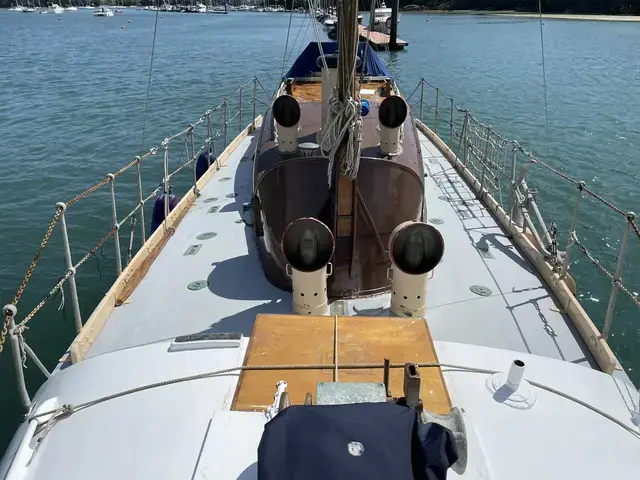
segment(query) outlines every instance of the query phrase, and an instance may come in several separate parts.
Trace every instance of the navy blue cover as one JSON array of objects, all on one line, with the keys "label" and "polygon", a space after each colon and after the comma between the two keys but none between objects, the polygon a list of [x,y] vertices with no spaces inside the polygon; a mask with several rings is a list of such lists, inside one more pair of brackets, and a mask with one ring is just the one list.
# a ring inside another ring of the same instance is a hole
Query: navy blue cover
[{"label": "navy blue cover", "polygon": [[[311,42],[299,56],[291,67],[286,76],[288,78],[298,78],[305,77],[321,72],[316,62],[321,53],[317,42]],[[365,74],[372,76],[393,77],[384,63],[372,49],[368,47],[367,52],[367,56],[362,63],[365,68]],[[334,54],[337,50],[338,42],[322,42],[322,49],[325,54]],[[358,43],[358,56],[363,60],[365,50],[365,42]],[[361,66],[356,71],[361,72]]]},{"label": "navy blue cover", "polygon": [[363,480],[442,480],[446,479],[446,471],[458,458],[455,440],[451,431],[437,424],[421,424],[416,410],[390,403],[366,403],[362,404],[323,406],[292,406],[282,411],[266,425],[258,450],[258,480],[285,480],[289,479],[322,480],[334,479]]}]

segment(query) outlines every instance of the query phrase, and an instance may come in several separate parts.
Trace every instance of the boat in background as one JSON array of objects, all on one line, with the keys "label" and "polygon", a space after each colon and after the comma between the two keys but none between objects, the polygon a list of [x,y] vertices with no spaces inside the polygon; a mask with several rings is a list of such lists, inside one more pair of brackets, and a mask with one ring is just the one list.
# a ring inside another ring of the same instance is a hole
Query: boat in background
[{"label": "boat in background", "polygon": [[23,12],[24,9],[25,8],[18,4],[16,4],[16,5],[8,9],[10,10],[8,11]]},{"label": "boat in background", "polygon": [[[390,33],[392,18],[392,9],[387,7],[383,0],[380,7],[374,10],[374,15],[373,30],[382,33],[388,34]],[[400,21],[400,17],[398,14],[398,22]]]},{"label": "boat in background", "polygon": [[106,6],[100,6],[94,10],[93,15],[96,17],[111,17],[115,14],[114,13],[112,9]]},{"label": "boat in background", "polygon": [[70,6],[64,7],[64,11],[67,12],[79,11],[78,10],[78,8],[72,5],[68,5]]},{"label": "boat in background", "polygon": [[64,13],[64,9],[59,5],[55,3],[53,3],[47,8],[46,13],[51,14],[59,14]]}]

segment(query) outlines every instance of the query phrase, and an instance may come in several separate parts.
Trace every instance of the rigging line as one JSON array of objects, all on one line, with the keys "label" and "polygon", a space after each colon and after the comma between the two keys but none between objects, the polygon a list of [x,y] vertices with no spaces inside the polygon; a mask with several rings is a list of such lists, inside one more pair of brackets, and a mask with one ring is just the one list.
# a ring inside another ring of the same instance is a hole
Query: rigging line
[{"label": "rigging line", "polygon": [[549,132],[547,90],[546,76],[545,57],[544,44],[543,25],[542,8],[541,1],[543,0],[538,0],[539,10],[539,24],[540,32],[541,54],[541,59],[543,79],[544,112],[545,114],[545,132],[547,144],[547,154],[550,154],[550,143]]},{"label": "rigging line", "polygon": [[286,64],[288,46],[291,28],[292,19],[293,13],[293,9],[292,7],[290,14],[288,25],[287,35],[286,38],[285,49],[283,57],[282,69],[280,77],[282,78],[284,76],[285,62]]},{"label": "rigging line", "polygon": [[[153,67],[153,63],[154,59],[157,29],[159,13],[159,6],[156,10],[156,12],[152,44],[152,48],[150,62],[148,77],[144,117],[142,136],[141,143],[141,154],[143,149],[147,123],[150,94],[150,90]],[[155,4],[155,0],[153,3]]]}]

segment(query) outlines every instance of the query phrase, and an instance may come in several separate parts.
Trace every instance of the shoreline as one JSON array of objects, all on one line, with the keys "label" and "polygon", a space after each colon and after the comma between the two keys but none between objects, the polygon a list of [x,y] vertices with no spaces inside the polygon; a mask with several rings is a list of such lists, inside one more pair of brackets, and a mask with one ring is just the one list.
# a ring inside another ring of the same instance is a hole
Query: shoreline
[{"label": "shoreline", "polygon": [[[421,11],[401,11],[400,15],[409,14],[450,15],[466,15],[485,16],[534,19],[538,19],[540,14],[533,12],[497,11],[465,10],[453,10],[449,11],[443,10],[425,10]],[[626,22],[640,22],[640,15],[614,15],[592,14],[577,14],[543,13],[541,18],[549,20],[566,20],[589,21]]]}]

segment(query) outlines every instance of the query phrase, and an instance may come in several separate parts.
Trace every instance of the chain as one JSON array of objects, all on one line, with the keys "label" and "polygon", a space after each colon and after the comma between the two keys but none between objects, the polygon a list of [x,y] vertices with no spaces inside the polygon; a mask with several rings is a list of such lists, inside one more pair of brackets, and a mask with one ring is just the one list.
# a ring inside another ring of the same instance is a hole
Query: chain
[{"label": "chain", "polygon": [[8,328],[10,321],[10,315],[5,314],[5,316],[2,330],[0,333],[0,353],[2,353],[6,339],[7,334],[8,332]]},{"label": "chain", "polygon": [[639,239],[640,239],[640,232],[637,225],[636,225],[635,221],[631,221],[629,222],[631,227],[634,231]]},{"label": "chain", "polygon": [[24,328],[31,319],[59,290],[68,278],[73,274],[73,270],[69,270],[40,302],[36,306],[25,318],[17,327]]},{"label": "chain", "polygon": [[607,270],[601,265],[600,261],[593,257],[586,247],[579,242],[574,232],[573,235],[573,241],[580,251],[603,273],[617,286],[617,288],[627,295],[636,306],[640,308],[640,299],[624,286],[619,278],[615,278],[615,276]]},{"label": "chain", "polygon": [[16,294],[12,303],[16,306],[23,293],[34,271],[38,261],[52,234],[54,227],[62,213],[62,209],[58,208],[51,221],[41,243],[39,248],[30,265]]},{"label": "chain", "polygon": [[109,183],[109,177],[105,177],[103,180],[90,187],[83,192],[77,195],[70,200],[66,202],[67,207],[72,205],[78,201],[86,197],[93,192],[97,190],[108,183]]},{"label": "chain", "polygon": [[117,229],[114,227],[91,249],[87,253],[75,266],[76,269],[83,265],[92,255],[94,255],[97,250],[102,247],[102,246],[108,239],[114,235]]},{"label": "chain", "polygon": [[119,176],[130,168],[137,164],[138,163],[138,159],[136,157],[135,159],[114,173],[114,176],[117,177]]}]

